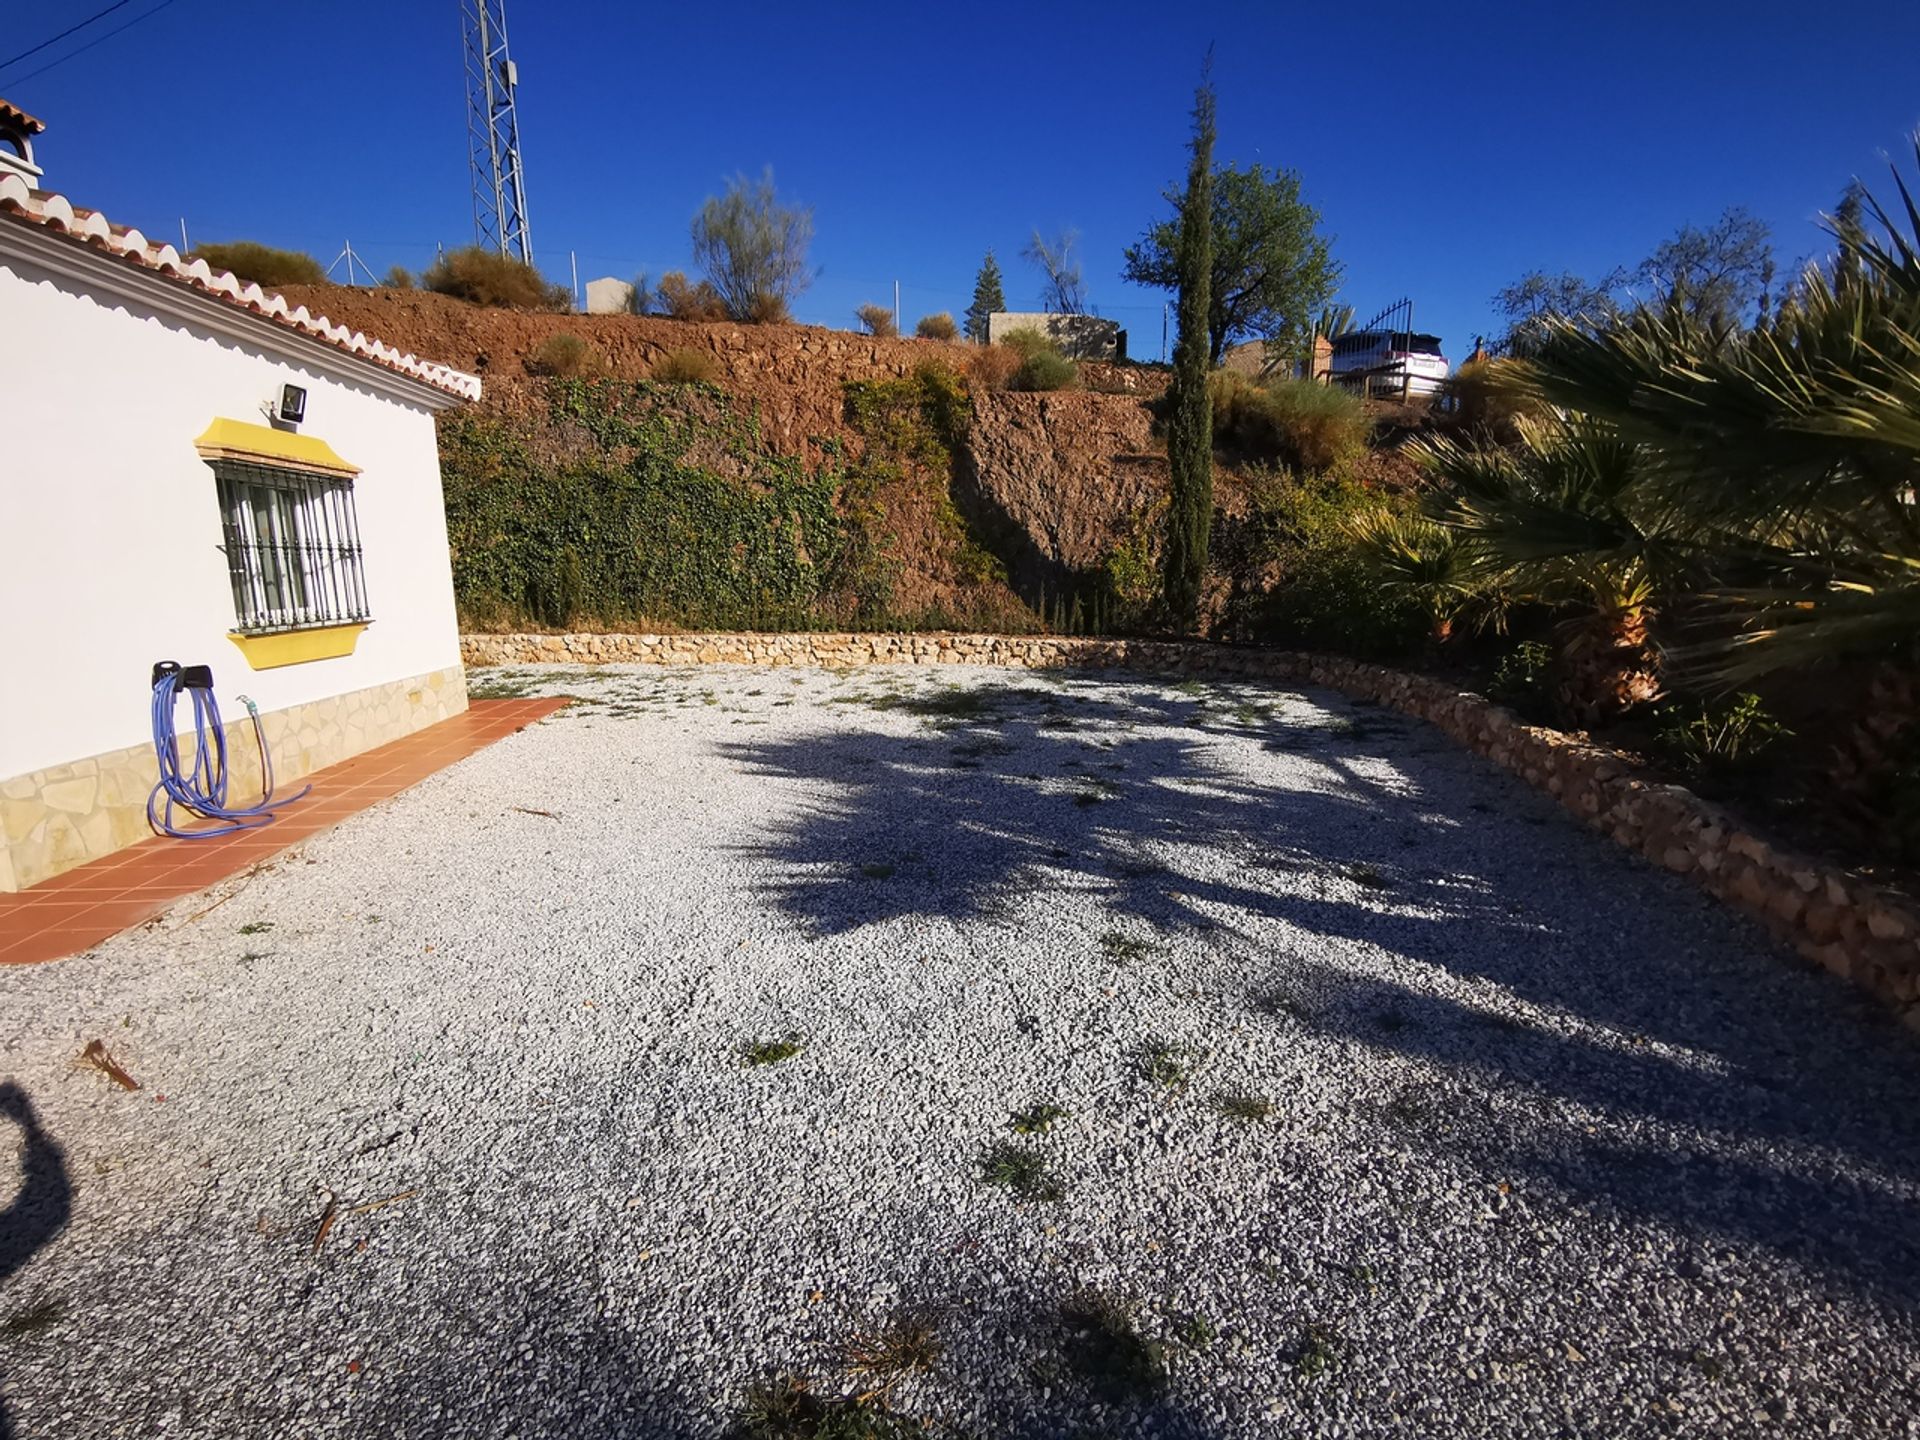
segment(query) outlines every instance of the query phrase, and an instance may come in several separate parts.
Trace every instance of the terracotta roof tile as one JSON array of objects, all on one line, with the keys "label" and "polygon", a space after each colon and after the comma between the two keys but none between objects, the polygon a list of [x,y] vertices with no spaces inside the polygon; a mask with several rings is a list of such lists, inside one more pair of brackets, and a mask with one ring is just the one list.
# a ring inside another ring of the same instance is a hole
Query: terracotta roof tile
[{"label": "terracotta roof tile", "polygon": [[33,224],[110,255],[114,255],[229,303],[465,400],[477,400],[482,392],[479,378],[437,363],[426,361],[308,311],[305,306],[291,307],[281,295],[222,271],[213,271],[204,260],[183,257],[172,244],[152,244],[136,229],[111,224],[100,212],[76,206],[59,194],[31,189],[19,175],[0,173],[0,218]]},{"label": "terracotta roof tile", "polygon": [[42,133],[47,128],[43,122],[4,99],[0,99],[0,121],[7,121],[31,135]]}]

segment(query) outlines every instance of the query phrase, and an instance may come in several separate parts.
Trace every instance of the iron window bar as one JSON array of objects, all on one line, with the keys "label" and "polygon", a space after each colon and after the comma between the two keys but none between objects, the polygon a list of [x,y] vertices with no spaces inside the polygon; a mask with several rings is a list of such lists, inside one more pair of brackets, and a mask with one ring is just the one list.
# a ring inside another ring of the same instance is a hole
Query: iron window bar
[{"label": "iron window bar", "polygon": [[231,460],[213,460],[223,525],[224,545],[239,634],[255,635],[364,622],[370,619],[352,479],[335,475]]}]

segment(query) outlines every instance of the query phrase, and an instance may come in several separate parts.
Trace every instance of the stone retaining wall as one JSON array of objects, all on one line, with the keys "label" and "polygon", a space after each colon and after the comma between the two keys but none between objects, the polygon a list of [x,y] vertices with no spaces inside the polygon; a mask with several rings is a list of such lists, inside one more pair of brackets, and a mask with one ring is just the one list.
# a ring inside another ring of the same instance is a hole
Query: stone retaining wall
[{"label": "stone retaining wall", "polygon": [[950,634],[821,634],[569,635],[468,635],[462,650],[468,664],[620,663],[809,665],[836,668],[878,664],[970,664],[1029,668],[1117,666],[1228,678],[1274,679],[1318,685],[1381,703],[1423,720],[1556,798],[1591,826],[1761,920],[1799,953],[1890,1004],[1908,1024],[1920,1029],[1920,906],[1829,863],[1773,845],[1732,815],[1681,787],[1656,782],[1627,756],[1560,732],[1526,724],[1508,709],[1439,681],[1337,657],[1181,642]]}]

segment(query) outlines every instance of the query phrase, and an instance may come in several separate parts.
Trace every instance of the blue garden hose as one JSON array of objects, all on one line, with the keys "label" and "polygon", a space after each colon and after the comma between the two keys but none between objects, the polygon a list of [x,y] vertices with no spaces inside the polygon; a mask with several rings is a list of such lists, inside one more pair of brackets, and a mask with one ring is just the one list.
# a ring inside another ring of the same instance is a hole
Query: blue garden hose
[{"label": "blue garden hose", "polygon": [[[153,666],[152,727],[160,779],[149,797],[146,814],[154,831],[186,839],[206,838],[264,826],[274,820],[273,810],[302,798],[312,789],[310,783],[294,795],[275,799],[272,762],[257,705],[247,696],[240,696],[252,719],[262,764],[263,797],[257,805],[231,808],[226,804],[228,783],[227,744],[208,666],[182,667],[171,661]],[[194,714],[194,757],[191,771],[183,773],[179,737],[173,724],[178,694],[183,688],[190,696]],[[222,822],[208,827],[182,830],[173,823],[176,806],[203,820]]]}]

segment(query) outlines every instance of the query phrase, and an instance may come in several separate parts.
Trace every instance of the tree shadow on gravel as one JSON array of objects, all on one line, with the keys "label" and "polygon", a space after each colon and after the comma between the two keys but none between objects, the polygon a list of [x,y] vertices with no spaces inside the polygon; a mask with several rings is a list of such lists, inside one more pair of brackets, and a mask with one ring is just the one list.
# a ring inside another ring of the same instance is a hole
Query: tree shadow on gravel
[{"label": "tree shadow on gravel", "polygon": [[[754,774],[806,782],[810,798],[797,818],[770,823],[771,837],[751,851],[781,873],[766,893],[815,934],[832,934],[907,916],[958,921],[993,917],[1037,889],[1093,891],[1119,911],[1166,925],[1215,929],[1223,907],[1261,916],[1278,913],[1261,871],[1328,872],[1366,863],[1405,871],[1406,850],[1395,836],[1367,835],[1368,808],[1387,793],[1381,782],[1355,772],[1361,742],[1329,730],[1284,727],[1283,741],[1317,765],[1324,788],[1278,794],[1219,765],[1211,751],[1221,737],[1245,739],[1251,730],[1220,721],[1199,701],[1144,693],[1124,700],[1071,696],[1033,686],[983,686],[942,697],[871,696],[874,708],[917,713],[930,723],[912,737],[869,732],[721,744],[720,753]],[[1452,903],[1421,876],[1406,871],[1411,894],[1442,910]],[[1181,863],[1201,851],[1218,852],[1234,863],[1202,874]],[[1314,838],[1351,831],[1336,852]],[[1135,727],[1180,728],[1180,735],[1135,733]],[[1408,786],[1399,800],[1417,810],[1418,791]]]},{"label": "tree shadow on gravel", "polygon": [[[1231,714],[1246,686],[1179,695],[1110,678],[1097,696],[1021,684],[899,699],[928,723],[914,736],[871,730],[722,746],[744,768],[807,786],[800,813],[771,820],[756,853],[778,876],[767,896],[811,932],[828,935],[899,918],[996,921],[1039,893],[1076,893],[1166,932],[1206,932],[1223,953],[1240,944],[1239,920],[1279,921],[1303,934],[1362,944],[1429,967],[1480,1005],[1359,976],[1302,946],[1284,960],[1281,984],[1305,988],[1307,1026],[1441,1067],[1535,1106],[1536,1121],[1447,1142],[1492,1172],[1524,1170],[1568,1196],[1753,1245],[1857,1281],[1907,1309],[1919,1305],[1920,1052],[1868,999],[1784,956],[1758,928],[1581,827],[1555,804],[1413,722],[1354,706],[1330,726]],[[1227,740],[1297,753],[1306,762],[1289,787],[1250,779]],[[1634,1135],[1645,1120],[1697,1139],[1676,1156],[1672,1134]],[[1099,964],[1097,932],[1087,937],[1087,964]],[[1574,1116],[1602,1117],[1593,1135]]]},{"label": "tree shadow on gravel", "polygon": [[[72,1189],[62,1148],[43,1131],[30,1099],[20,1086],[10,1081],[0,1084],[0,1112],[22,1132],[20,1185],[10,1204],[0,1214],[0,1287],[4,1287],[26,1262],[65,1227],[72,1210]],[[19,1307],[11,1289],[0,1288],[7,1307],[0,1314],[0,1335],[9,1351],[23,1344],[27,1335],[59,1318],[53,1301],[39,1307]],[[15,1434],[4,1399],[0,1396],[0,1440],[8,1440]]]},{"label": "tree shadow on gravel", "polygon": [[[1522,1024],[1386,980],[1345,975],[1292,1017],[1302,1028],[1435,1065],[1499,1098],[1497,1108],[1422,1118],[1417,1088],[1400,1135],[1414,1150],[1456,1158],[1472,1174],[1537,1183],[1574,1202],[1599,1202],[1620,1215],[1674,1226],[1702,1247],[1678,1278],[1700,1279],[1724,1244],[1751,1246],[1851,1282],[1910,1313],[1920,1312],[1920,1138],[1909,1119],[1920,1110],[1916,1047],[1882,1015],[1858,1012],[1844,996],[1782,993],[1832,989],[1823,979],[1782,971],[1789,984],[1772,988],[1773,1010],[1755,996],[1755,1024],[1729,1013],[1707,1058],[1655,1050],[1642,1035],[1571,1035]],[[1776,1043],[1781,1019],[1804,1030],[1792,1051]]]}]

